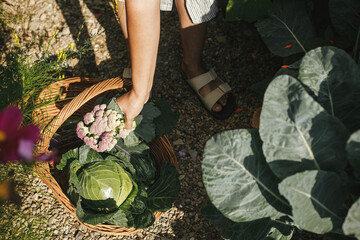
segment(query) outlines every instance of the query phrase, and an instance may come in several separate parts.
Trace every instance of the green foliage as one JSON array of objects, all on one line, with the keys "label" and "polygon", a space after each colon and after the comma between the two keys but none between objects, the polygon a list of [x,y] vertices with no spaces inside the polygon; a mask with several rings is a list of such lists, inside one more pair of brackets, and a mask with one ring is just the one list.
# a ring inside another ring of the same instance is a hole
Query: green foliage
[{"label": "green foliage", "polygon": [[[80,55],[85,53],[89,47],[90,42],[86,42],[79,50],[73,51],[70,47],[62,52],[61,56],[55,57],[50,55],[46,47],[40,55],[42,56],[37,55],[37,61],[29,61],[30,57],[27,50],[23,50],[16,46],[5,53],[0,60],[0,77],[1,81],[0,90],[0,110],[3,109],[9,105],[18,105],[23,115],[23,124],[33,124],[35,123],[43,127],[39,121],[33,113],[36,110],[53,102],[58,100],[57,96],[53,97],[47,96],[43,96],[40,100],[39,95],[44,89],[52,83],[63,79],[62,74],[66,65],[66,60],[77,57]],[[46,114],[45,112],[40,114]],[[51,39],[49,45],[51,44]]]},{"label": "green foliage", "polygon": [[347,142],[346,148],[349,164],[353,167],[354,171],[354,175],[360,180],[360,157],[359,159],[360,153],[360,129],[352,134]]},{"label": "green foliage", "polygon": [[345,234],[354,236],[358,239],[360,239],[360,227],[359,229],[360,221],[360,197],[351,207],[350,209],[343,225],[343,230]]},{"label": "green foliage", "polygon": [[[126,199],[132,190],[133,186],[131,179],[122,167],[114,161],[110,160],[106,160],[102,161],[98,161],[87,164],[76,174],[79,181],[79,193],[82,198],[87,200],[88,202],[87,206],[95,211],[111,211],[119,207]],[[91,199],[91,204],[89,204]],[[111,199],[111,201],[107,200]]]},{"label": "green foliage", "polygon": [[107,223],[127,227],[144,228],[150,226],[154,220],[154,211],[165,211],[170,208],[172,204],[177,198],[180,186],[177,170],[172,164],[166,162],[162,164],[159,174],[156,174],[155,163],[146,144],[140,144],[136,146],[127,147],[120,138],[118,145],[112,151],[108,152],[98,153],[86,146],[81,146],[75,150],[73,149],[64,154],[61,162],[57,165],[59,169],[68,170],[70,174],[68,194],[70,199],[77,205],[76,214],[81,221],[94,225],[101,223]]},{"label": "green foliage", "polygon": [[323,234],[340,228],[344,218],[341,207],[345,201],[345,193],[342,187],[344,187],[339,175],[333,172],[320,171],[316,170],[311,170],[298,173],[283,180],[279,185],[279,192],[288,199],[292,207],[292,214],[294,222],[302,229],[316,233]]},{"label": "green foliage", "polygon": [[299,81],[287,75],[282,75],[275,78],[270,84],[265,94],[262,111],[260,119],[260,135],[263,142],[263,152],[270,167],[275,174],[281,179],[300,171],[315,169],[321,169],[340,172],[346,167],[345,154],[345,143],[349,136],[348,131],[339,120],[328,113],[309,95]]},{"label": "green foliage", "polygon": [[[128,135],[125,139],[125,144],[127,147],[136,146],[139,144],[139,138],[143,140],[147,143],[151,142],[154,138],[158,136],[162,136],[171,132],[173,125],[178,121],[178,116],[171,109],[171,107],[165,100],[161,99],[156,101],[150,101],[145,104],[140,114],[135,118],[136,126],[135,130]],[[121,110],[116,102],[116,98],[121,95],[121,94],[111,98],[104,97],[97,99],[96,104],[106,104],[108,108],[117,111],[118,113],[122,113]]]},{"label": "green foliage", "polygon": [[[299,80],[289,75],[279,75],[271,82],[266,90],[260,120],[260,131],[243,129],[227,131],[213,136],[206,144],[202,167],[204,184],[212,204],[216,207],[218,214],[209,208],[209,216],[215,224],[220,224],[220,230],[231,239],[237,239],[233,226],[242,229],[236,224],[250,224],[247,228],[254,228],[253,232],[264,233],[251,239],[263,239],[273,226],[278,239],[288,239],[286,234],[282,237],[283,231],[276,225],[256,224],[269,218],[274,221],[316,233],[323,234],[330,232],[342,235],[346,234],[355,236],[359,239],[358,190],[360,186],[359,175],[359,118],[358,108],[360,101],[359,87],[360,79],[359,67],[344,51],[331,47],[323,47],[307,52],[301,62],[297,74],[295,68],[293,73]],[[230,223],[226,227],[218,221],[225,218]],[[288,221],[279,221],[285,217]],[[240,234],[247,235],[246,231]]]},{"label": "green foliage", "polygon": [[224,239],[239,240],[257,239],[276,240],[290,240],[292,237],[295,228],[287,224],[287,220],[283,218],[278,220],[274,221],[269,218],[263,218],[258,220],[247,222],[235,222],[223,216],[221,212],[208,201],[202,207],[201,211],[204,216],[209,219],[211,223],[217,226],[221,234]]},{"label": "green foliage", "polygon": [[347,46],[354,46],[355,42],[359,35],[360,31],[360,2],[356,0],[329,0],[329,16],[330,14],[332,24],[337,33],[343,38],[343,42],[347,42]]},{"label": "green foliage", "polygon": [[[257,131],[253,130],[236,130],[232,131],[227,131],[216,135],[207,142],[204,155],[204,160],[202,164],[203,178],[204,183],[211,201],[226,217],[235,222],[249,221],[269,217],[279,218],[285,214],[282,212],[290,212],[289,205],[287,201],[282,197],[278,191],[277,186],[280,181],[271,171],[266,162],[261,150],[261,141]],[[222,166],[227,166],[224,172]]]},{"label": "green foliage", "polygon": [[226,20],[233,21],[242,19],[248,22],[253,22],[267,16],[268,12],[272,5],[272,1],[270,0],[229,0],[226,9]]},{"label": "green foliage", "polygon": [[147,199],[147,204],[152,207],[148,208],[152,211],[159,211],[164,212],[171,208],[172,204],[177,198],[180,190],[180,186],[179,175],[176,169],[171,163],[167,162],[162,162],[160,169],[160,174],[159,178],[155,182],[155,183],[151,185],[147,191],[148,196]]},{"label": "green foliage", "polygon": [[156,134],[157,136],[161,136],[166,134],[170,134],[173,126],[178,120],[178,115],[174,113],[171,109],[170,105],[163,99],[161,99],[155,102],[155,106],[160,110],[161,114],[161,115],[154,120],[155,121],[156,129]]},{"label": "green foliage", "polygon": [[311,0],[288,0],[258,1],[252,0],[242,1],[236,1],[230,0],[227,7],[226,18],[229,20],[243,19],[249,22],[254,22],[263,40],[271,52],[276,55],[283,57],[293,57],[300,58],[303,54],[316,47],[320,46],[324,46],[332,44],[337,47],[344,49],[352,53],[352,56],[357,62],[360,57],[360,2],[356,0],[329,0],[325,1]]},{"label": "green foliage", "polygon": [[140,137],[141,138],[146,142],[148,143],[152,141],[156,136],[156,134],[155,130],[156,126],[154,122],[154,118],[155,119],[161,115],[161,111],[157,108],[153,102],[149,102],[144,105],[142,112],[140,113],[143,117],[139,125],[136,127],[135,132],[136,136]]},{"label": "green foliage", "polygon": [[255,24],[263,40],[271,52],[282,57],[286,57],[298,53],[305,53],[312,48],[315,36],[315,30],[311,21],[311,17],[306,8],[305,1],[299,0],[277,0],[269,14],[268,18],[262,19]]},{"label": "green foliage", "polygon": [[10,199],[5,201],[0,200],[0,239],[6,239],[13,240],[22,239],[26,240],[39,239],[53,239],[53,233],[48,230],[47,217],[43,213],[37,214],[30,208],[24,209],[24,207],[20,205],[25,199],[19,196],[21,192],[24,195],[30,191],[34,192],[37,189],[32,189],[30,175],[33,177],[31,166],[16,163],[18,164],[0,164],[0,183],[11,183],[11,191]]},{"label": "green foliage", "polygon": [[48,62],[44,60],[31,64],[28,59],[26,52],[19,49],[15,49],[6,53],[4,59],[2,59],[0,67],[0,78],[2,79],[2,83],[0,87],[0,97],[2,100],[0,104],[0,109],[4,109],[8,105],[12,104],[20,106],[24,119],[24,124],[30,124],[35,122],[32,115],[33,111],[41,107],[54,101],[54,98],[50,98],[38,99],[40,93],[44,89],[51,83],[59,80],[58,76],[59,72],[55,70],[59,63],[55,62]]},{"label": "green foliage", "polygon": [[360,69],[355,62],[345,51],[332,47],[327,47],[323,48],[317,48],[307,53],[302,60],[299,72],[299,80],[308,87],[309,92],[322,107],[333,116],[334,116],[343,122],[350,132],[352,132],[360,128],[360,107],[358,104],[360,97],[360,83],[359,85]]}]

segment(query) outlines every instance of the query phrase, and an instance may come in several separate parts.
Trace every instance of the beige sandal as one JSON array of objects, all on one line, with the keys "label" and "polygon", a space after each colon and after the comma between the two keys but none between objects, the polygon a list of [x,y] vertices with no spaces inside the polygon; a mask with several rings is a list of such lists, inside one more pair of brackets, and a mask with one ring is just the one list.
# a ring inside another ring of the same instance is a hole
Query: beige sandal
[{"label": "beige sandal", "polygon": [[[214,117],[217,119],[223,119],[227,118],[232,114],[236,107],[236,102],[234,96],[230,93],[232,89],[228,84],[224,82],[205,96],[200,95],[200,89],[211,82],[218,78],[216,72],[212,69],[207,72],[196,77],[187,80],[187,82],[192,88],[196,93],[199,98],[205,107],[210,113]],[[227,94],[227,102],[226,106],[223,106],[221,112],[215,112],[211,109],[215,105],[223,95]]]}]

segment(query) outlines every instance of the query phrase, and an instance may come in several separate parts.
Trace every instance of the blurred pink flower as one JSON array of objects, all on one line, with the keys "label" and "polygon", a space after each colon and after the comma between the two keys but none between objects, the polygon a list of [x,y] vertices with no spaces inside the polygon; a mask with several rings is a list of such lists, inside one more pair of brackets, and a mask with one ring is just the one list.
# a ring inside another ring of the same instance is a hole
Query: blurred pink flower
[{"label": "blurred pink flower", "polygon": [[39,139],[40,130],[37,126],[33,125],[29,125],[24,127],[20,127],[22,120],[22,116],[21,112],[17,107],[10,106],[3,110],[0,114],[0,162],[14,162],[22,160],[22,159],[29,160],[33,159],[33,153],[35,146],[36,141]]},{"label": "blurred pink flower", "polygon": [[186,156],[186,154],[187,153],[180,151],[178,152],[179,156]]}]

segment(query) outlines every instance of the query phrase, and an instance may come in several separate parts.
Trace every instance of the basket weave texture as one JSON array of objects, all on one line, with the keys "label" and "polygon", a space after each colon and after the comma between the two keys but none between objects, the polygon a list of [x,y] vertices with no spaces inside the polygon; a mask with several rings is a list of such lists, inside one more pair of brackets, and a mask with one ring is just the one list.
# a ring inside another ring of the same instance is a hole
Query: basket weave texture
[{"label": "basket weave texture", "polygon": [[[35,121],[41,122],[44,127],[41,132],[41,138],[36,150],[37,154],[44,153],[49,153],[49,144],[54,134],[67,119],[74,114],[82,116],[93,109],[96,97],[110,90],[128,90],[132,87],[130,82],[119,78],[114,78],[106,80],[95,79],[93,78],[74,77],[57,82],[51,85],[47,88],[39,95],[39,99],[58,96],[62,101],[56,102],[34,112],[34,117]],[[140,231],[140,229],[128,228],[107,224],[92,225],[81,222],[76,215],[76,206],[74,206],[65,193],[66,191],[60,181],[68,178],[65,171],[55,171],[56,175],[63,174],[65,176],[55,176],[54,171],[55,162],[44,162],[36,165],[35,172],[52,191],[58,200],[71,215],[75,217],[77,221],[91,230],[111,235],[128,235]],[[149,145],[151,151],[154,157],[159,164],[163,161],[167,161],[173,163],[178,170],[177,160],[170,143],[164,135],[155,139]],[[161,212],[154,212],[156,220],[161,216]]]}]

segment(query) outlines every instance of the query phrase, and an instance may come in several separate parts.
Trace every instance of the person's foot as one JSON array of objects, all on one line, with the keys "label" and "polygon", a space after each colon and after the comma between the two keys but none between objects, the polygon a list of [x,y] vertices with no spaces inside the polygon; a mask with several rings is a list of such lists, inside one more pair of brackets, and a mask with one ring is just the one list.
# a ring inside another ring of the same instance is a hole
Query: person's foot
[{"label": "person's foot", "polygon": [[[198,76],[207,72],[209,70],[205,68],[202,63],[199,67],[197,67],[193,65],[187,65],[183,62],[181,66],[183,73],[186,75],[187,79],[190,79]],[[223,83],[220,78],[216,78],[216,79],[212,81],[208,84],[203,87],[199,90],[199,93],[204,97]],[[217,112],[221,112],[224,106],[225,107],[227,103],[227,94],[226,94],[220,98],[212,107],[212,111]]]}]

